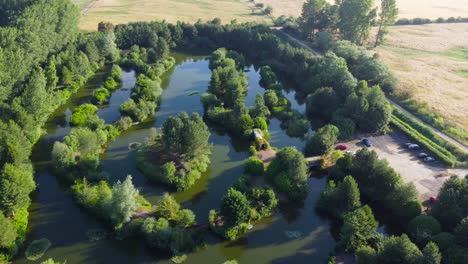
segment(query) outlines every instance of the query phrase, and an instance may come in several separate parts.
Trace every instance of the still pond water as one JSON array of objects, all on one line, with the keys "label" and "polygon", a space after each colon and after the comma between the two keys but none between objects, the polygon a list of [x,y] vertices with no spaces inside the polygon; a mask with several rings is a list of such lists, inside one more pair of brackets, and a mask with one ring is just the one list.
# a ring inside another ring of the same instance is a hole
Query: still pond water
[{"label": "still pond water", "polygon": [[[36,146],[32,157],[35,165],[38,190],[33,196],[33,203],[30,209],[30,228],[27,242],[45,237],[52,242],[52,246],[38,262],[51,258],[69,263],[170,263],[170,261],[158,258],[156,253],[145,247],[141,239],[127,239],[123,241],[110,238],[91,243],[86,234],[89,230],[107,228],[75,203],[65,187],[46,169],[50,159],[50,152],[54,141],[60,140],[69,133],[68,120],[72,109],[80,104],[90,101],[93,90],[101,84],[104,72],[96,76],[51,117],[46,127],[47,134]],[[304,204],[285,205],[273,216],[256,225],[244,238],[234,242],[224,242],[212,235],[207,238],[208,245],[206,249],[188,255],[187,263],[222,263],[227,260],[236,259],[240,263],[324,263],[335,243],[330,233],[329,223],[314,212],[314,204],[325,185],[325,180],[312,178],[309,181],[309,194]],[[162,104],[154,119],[131,129],[112,142],[101,160],[102,169],[110,174],[110,182],[124,179],[129,174],[133,176],[133,181],[143,195],[152,203],[156,203],[166,189],[147,182],[145,178],[134,166],[136,150],[129,150],[129,143],[144,141],[152,127],[160,128],[166,118],[184,111],[189,113],[196,112],[203,115],[203,108],[199,96],[207,90],[211,73],[208,67],[208,60],[203,57],[189,56],[175,54],[177,64],[172,70],[163,76]],[[189,208],[196,214],[198,223],[206,223],[209,210],[218,208],[222,197],[235,180],[242,175],[244,161],[248,156],[247,152],[228,136],[212,129],[210,140],[212,147],[211,164],[206,174],[188,191],[172,193],[184,208]],[[123,86],[113,93],[109,105],[98,110],[98,115],[108,123],[112,123],[120,117],[119,106],[126,101],[136,80],[135,72],[123,72]],[[304,140],[290,137],[280,128],[280,122],[274,118],[269,125],[271,135],[270,144],[275,147],[294,146],[301,151],[304,146]],[[257,69],[252,65],[248,70],[249,88],[246,100],[247,107],[253,105],[256,93],[264,94],[264,89],[259,86],[260,77]],[[304,106],[297,103],[294,97],[294,92],[284,92],[285,96],[290,100],[294,109],[304,112]],[[35,263],[21,257],[14,263]]]}]

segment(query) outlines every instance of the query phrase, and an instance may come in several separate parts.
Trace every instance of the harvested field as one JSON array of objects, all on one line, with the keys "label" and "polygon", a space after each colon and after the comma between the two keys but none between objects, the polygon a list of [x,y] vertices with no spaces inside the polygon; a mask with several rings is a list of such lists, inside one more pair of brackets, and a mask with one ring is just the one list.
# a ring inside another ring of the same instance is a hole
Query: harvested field
[{"label": "harvested field", "polygon": [[[468,16],[468,0],[396,0],[400,11],[399,18],[413,18],[418,17],[434,19],[440,17],[448,18],[449,17],[456,17],[460,16],[464,17]],[[273,13],[275,16],[286,15],[300,16],[302,5],[306,0],[255,0],[255,2],[262,3],[266,5],[271,5],[273,8]],[[335,0],[327,0],[332,4]],[[381,1],[375,0],[376,5]]]},{"label": "harvested field", "polygon": [[97,24],[101,21],[108,21],[116,24],[121,23],[126,23],[136,21],[165,20],[169,22],[175,22],[179,21],[190,22],[195,22],[199,19],[206,21],[217,17],[221,18],[223,23],[228,23],[235,18],[238,22],[257,21],[261,22],[270,20],[257,12],[253,13],[251,7],[246,0],[196,0],[192,1],[184,0],[99,0],[95,6],[81,18],[81,29],[90,31],[97,29]]},{"label": "harvested field", "polygon": [[397,74],[401,81],[400,90],[410,94],[416,101],[427,104],[430,109],[455,124],[467,131],[468,127],[468,76],[468,24],[430,24],[415,26],[397,26],[391,27],[387,42],[376,50],[382,60],[390,66]]}]

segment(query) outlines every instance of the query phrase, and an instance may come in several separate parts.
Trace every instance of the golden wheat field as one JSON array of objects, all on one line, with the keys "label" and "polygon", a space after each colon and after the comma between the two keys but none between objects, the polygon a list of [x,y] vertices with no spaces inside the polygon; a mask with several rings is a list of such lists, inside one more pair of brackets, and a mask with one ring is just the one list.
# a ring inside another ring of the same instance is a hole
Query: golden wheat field
[{"label": "golden wheat field", "polygon": [[[400,11],[399,18],[412,18],[417,17],[430,18],[432,19],[440,17],[446,18],[451,16],[455,17],[460,16],[464,17],[468,16],[468,0],[396,0]],[[301,13],[301,8],[305,0],[255,0],[255,2],[260,2],[273,7],[273,13],[275,16],[284,15],[288,15],[299,16]],[[381,1],[375,0],[376,5]],[[327,0],[333,3],[335,0]]]},{"label": "golden wheat field", "polygon": [[101,21],[108,21],[116,24],[136,21],[165,20],[169,22],[175,22],[179,21],[190,22],[195,22],[199,19],[206,21],[217,17],[221,18],[223,23],[228,23],[235,18],[238,22],[251,21],[269,21],[269,19],[252,8],[254,6],[246,0],[98,0],[95,6],[82,16],[81,21],[81,29],[86,30],[96,30],[97,24]]},{"label": "golden wheat field", "polygon": [[387,42],[376,50],[382,60],[388,64],[397,74],[401,81],[400,89],[411,94],[413,98],[420,102],[427,103],[430,109],[462,127],[466,132],[468,128],[468,23],[462,24],[433,24],[413,26],[399,26],[391,27]]}]

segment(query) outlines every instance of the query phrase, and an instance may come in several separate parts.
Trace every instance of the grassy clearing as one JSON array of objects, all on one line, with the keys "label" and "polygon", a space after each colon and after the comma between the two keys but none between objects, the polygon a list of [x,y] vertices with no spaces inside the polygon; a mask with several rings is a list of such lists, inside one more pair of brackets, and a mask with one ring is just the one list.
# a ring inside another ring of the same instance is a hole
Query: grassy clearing
[{"label": "grassy clearing", "polygon": [[[413,18],[418,17],[434,19],[441,17],[447,18],[450,17],[466,16],[468,13],[468,0],[430,0],[432,1],[424,0],[397,0],[397,4],[400,11],[399,18]],[[300,16],[302,5],[306,0],[255,0],[255,2],[262,3],[266,5],[271,5],[273,8],[273,13],[275,16],[284,15]],[[332,3],[336,0],[326,0]],[[376,4],[381,1],[375,1]]]},{"label": "grassy clearing", "polygon": [[178,21],[191,22],[195,22],[200,19],[206,21],[218,17],[225,23],[229,23],[230,21],[235,19],[239,22],[253,21],[264,22],[269,22],[268,17],[252,11],[251,6],[247,0],[200,0],[196,1],[188,0],[101,0],[85,15],[81,19],[81,29],[90,31],[97,29],[97,24],[101,21],[108,21],[116,24],[137,21],[164,20],[174,23]]},{"label": "grassy clearing", "polygon": [[[468,25],[464,24],[437,24],[414,26],[398,26],[390,27],[390,33],[386,44],[376,49],[380,58],[394,70],[401,81],[398,92],[408,96],[425,108],[424,112],[433,112],[443,118],[442,123],[448,123],[468,132],[468,88],[468,73]],[[436,123],[441,123],[438,119]]]}]

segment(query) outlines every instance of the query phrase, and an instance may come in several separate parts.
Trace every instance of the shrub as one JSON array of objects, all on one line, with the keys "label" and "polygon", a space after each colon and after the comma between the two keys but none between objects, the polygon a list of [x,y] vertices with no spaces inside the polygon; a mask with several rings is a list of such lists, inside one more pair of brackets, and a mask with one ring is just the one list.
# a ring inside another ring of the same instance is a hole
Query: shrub
[{"label": "shrub", "polygon": [[441,232],[441,226],[439,222],[432,216],[420,215],[411,220],[408,226],[408,233],[411,238],[419,245],[424,245],[431,240],[433,236]]},{"label": "shrub", "polygon": [[260,160],[259,159],[254,157],[250,157],[247,161],[245,165],[245,173],[249,174],[253,176],[262,176],[264,172],[264,163]]},{"label": "shrub", "polygon": [[48,250],[51,245],[51,242],[47,239],[44,238],[39,240],[34,240],[28,247],[25,252],[25,255],[28,260],[36,260],[42,257],[44,253]]},{"label": "shrub", "polygon": [[318,129],[307,143],[305,150],[306,155],[312,156],[325,154],[332,150],[334,145],[336,142],[338,137],[339,131],[337,127],[333,125],[327,125]]},{"label": "shrub", "polygon": [[95,89],[94,97],[94,101],[98,104],[102,104],[108,101],[110,95],[109,91],[105,88],[100,88],[96,90]]},{"label": "shrub", "polygon": [[108,77],[104,83],[104,87],[111,91],[115,90],[117,88],[118,84],[112,77]]},{"label": "shrub", "polygon": [[442,232],[432,237],[432,241],[433,241],[437,244],[441,251],[444,251],[450,248],[455,245],[455,237],[453,234],[446,232]]},{"label": "shrub", "polygon": [[70,118],[70,124],[73,126],[81,126],[85,125],[90,117],[96,114],[97,110],[97,107],[91,104],[83,104],[78,107],[74,109],[72,114]]}]

